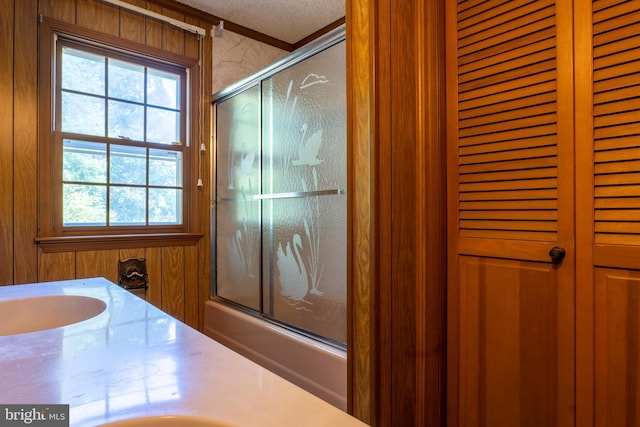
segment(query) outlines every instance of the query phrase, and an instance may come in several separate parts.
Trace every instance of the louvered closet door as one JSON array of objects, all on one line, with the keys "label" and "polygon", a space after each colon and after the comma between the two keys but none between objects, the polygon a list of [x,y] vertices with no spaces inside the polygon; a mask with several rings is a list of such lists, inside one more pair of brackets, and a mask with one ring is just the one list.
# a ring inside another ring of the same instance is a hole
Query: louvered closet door
[{"label": "louvered closet door", "polygon": [[593,286],[579,289],[578,304],[588,306],[592,300],[593,322],[579,322],[578,327],[594,337],[595,360],[590,365],[595,367],[594,381],[595,415],[595,426],[640,426],[640,1],[606,1],[600,0],[586,3],[586,8],[592,8],[592,82],[588,82],[593,90],[593,121],[592,138],[583,138],[593,146],[593,207],[584,209],[593,213]]},{"label": "louvered closet door", "polygon": [[[469,1],[447,2],[448,153],[449,237],[449,312],[450,344],[449,399],[455,409],[450,418],[451,425],[500,427],[574,425],[574,339],[573,160],[573,105],[571,25],[571,2],[537,1]],[[566,257],[554,265],[549,254],[554,247],[565,251]]]}]

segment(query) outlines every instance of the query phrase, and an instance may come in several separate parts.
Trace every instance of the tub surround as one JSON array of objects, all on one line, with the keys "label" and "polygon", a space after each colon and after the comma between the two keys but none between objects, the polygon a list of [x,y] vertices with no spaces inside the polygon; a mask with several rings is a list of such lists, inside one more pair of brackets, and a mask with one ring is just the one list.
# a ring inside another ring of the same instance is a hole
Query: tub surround
[{"label": "tub surround", "polygon": [[102,278],[0,287],[0,301],[49,295],[78,295],[102,299],[107,305],[106,309],[95,317],[66,326],[40,331],[0,337],[0,404],[70,404],[70,426],[93,426],[126,419],[163,415],[188,415],[204,417],[240,426],[365,426],[360,421],[184,324],[123,289]]},{"label": "tub surround", "polygon": [[230,307],[222,302],[211,300],[205,303],[204,324],[204,333],[210,337],[254,361],[324,400],[345,411],[347,407],[347,367],[346,352],[293,332],[264,320]]}]

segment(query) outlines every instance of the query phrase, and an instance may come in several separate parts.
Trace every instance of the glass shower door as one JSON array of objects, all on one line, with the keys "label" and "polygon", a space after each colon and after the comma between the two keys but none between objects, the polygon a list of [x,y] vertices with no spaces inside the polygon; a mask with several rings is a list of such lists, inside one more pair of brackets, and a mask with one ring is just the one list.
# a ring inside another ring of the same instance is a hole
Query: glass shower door
[{"label": "glass shower door", "polygon": [[243,83],[237,90],[214,101],[216,145],[215,168],[215,209],[212,238],[215,281],[214,296],[254,311],[257,315],[339,346],[346,346],[346,274],[347,210],[345,193],[347,181],[346,166],[346,64],[344,35],[330,39],[330,43],[300,58],[278,65],[275,69],[255,79],[255,83]]},{"label": "glass shower door", "polygon": [[263,164],[262,169],[263,251],[270,255],[263,258],[265,275],[263,279],[263,313],[278,321],[340,343],[346,343],[346,198],[343,193],[346,188],[346,70],[344,41],[284,70],[262,81],[262,116]]},{"label": "glass shower door", "polygon": [[260,95],[259,86],[255,85],[217,104],[215,109],[216,115],[216,135],[217,143],[216,182],[215,248],[216,295],[255,310],[261,310],[260,293],[260,202],[256,198],[260,191],[259,157],[260,153]]}]

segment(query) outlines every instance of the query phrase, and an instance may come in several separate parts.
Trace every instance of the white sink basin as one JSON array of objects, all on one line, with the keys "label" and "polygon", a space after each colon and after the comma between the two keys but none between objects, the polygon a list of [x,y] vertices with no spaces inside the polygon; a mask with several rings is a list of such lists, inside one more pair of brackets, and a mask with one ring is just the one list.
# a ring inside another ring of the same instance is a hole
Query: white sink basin
[{"label": "white sink basin", "polygon": [[103,425],[100,427],[235,427],[231,424],[203,417],[179,415],[173,416],[153,416],[129,419]]},{"label": "white sink basin", "polygon": [[102,300],[90,297],[74,295],[52,295],[46,296],[24,298],[0,301],[0,336],[19,334],[61,327],[89,319],[105,311],[106,305]]}]

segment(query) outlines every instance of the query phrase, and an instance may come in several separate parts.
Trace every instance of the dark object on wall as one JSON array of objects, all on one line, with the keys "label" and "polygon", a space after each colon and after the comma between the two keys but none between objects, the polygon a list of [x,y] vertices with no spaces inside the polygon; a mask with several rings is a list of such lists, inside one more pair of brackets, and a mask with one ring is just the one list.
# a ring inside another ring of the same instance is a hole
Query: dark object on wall
[{"label": "dark object on wall", "polygon": [[146,263],[146,259],[129,258],[127,259],[118,261],[118,278],[119,276],[118,284],[122,287],[129,290],[148,289],[148,279]]}]

